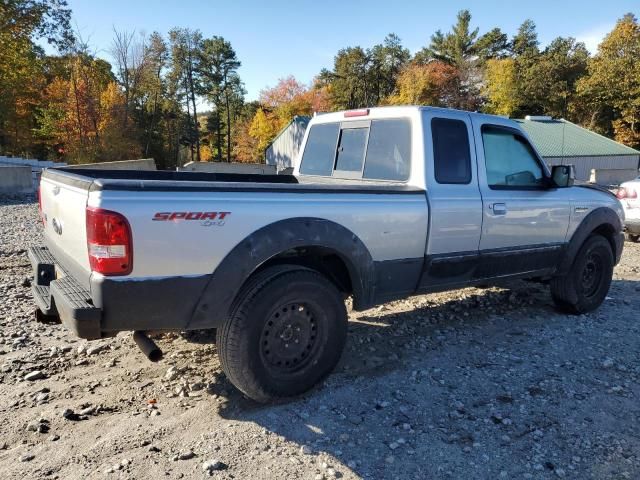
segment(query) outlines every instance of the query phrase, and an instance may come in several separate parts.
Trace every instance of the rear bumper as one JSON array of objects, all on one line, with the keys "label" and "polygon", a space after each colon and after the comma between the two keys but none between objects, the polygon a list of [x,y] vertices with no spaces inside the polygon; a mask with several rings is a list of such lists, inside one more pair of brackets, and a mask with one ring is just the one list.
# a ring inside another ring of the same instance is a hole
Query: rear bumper
[{"label": "rear bumper", "polygon": [[625,231],[631,234],[636,234],[636,235],[640,234],[640,218],[636,219],[626,219],[625,222]]},{"label": "rear bumper", "polygon": [[28,253],[33,269],[32,293],[36,304],[41,312],[48,316],[58,316],[65,327],[81,338],[90,339],[102,338],[101,327],[102,310],[93,305],[90,292],[83,288],[73,277],[68,274],[59,278],[55,279],[55,259],[46,247],[31,247]]},{"label": "rear bumper", "polygon": [[[194,277],[175,277],[141,280],[123,278],[119,279],[99,276],[92,276],[89,282],[90,290],[84,287],[66,270],[56,260],[47,247],[31,247],[28,253],[33,269],[32,291],[36,305],[43,314],[49,317],[59,317],[64,326],[76,335],[85,339],[96,339],[111,336],[120,331],[177,330],[188,329],[195,306],[210,279],[209,275]],[[211,326],[217,326],[215,320],[219,320],[212,310],[211,315]],[[64,272],[64,276],[56,279],[56,270]]]}]

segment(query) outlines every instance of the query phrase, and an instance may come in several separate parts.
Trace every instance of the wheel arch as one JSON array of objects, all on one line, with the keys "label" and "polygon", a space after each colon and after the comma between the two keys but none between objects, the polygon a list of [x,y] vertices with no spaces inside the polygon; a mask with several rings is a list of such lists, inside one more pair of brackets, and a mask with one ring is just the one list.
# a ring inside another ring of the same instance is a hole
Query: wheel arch
[{"label": "wheel arch", "polygon": [[558,270],[558,275],[564,275],[568,273],[580,248],[589,237],[594,234],[598,234],[606,238],[610,245],[615,259],[615,265],[619,262],[623,246],[623,229],[621,220],[615,211],[607,207],[600,207],[589,213],[582,221],[572,236],[568,244]]},{"label": "wheel arch", "polygon": [[360,238],[344,226],[326,219],[302,217],[278,221],[260,228],[245,238],[228,253],[212,274],[195,307],[187,328],[192,329],[216,327],[222,323],[229,313],[232,304],[245,282],[255,273],[271,265],[282,263],[297,264],[317,270],[335,283],[337,287],[346,293],[353,294],[355,308],[362,308],[370,304],[374,289],[375,273],[373,260],[369,251]]}]

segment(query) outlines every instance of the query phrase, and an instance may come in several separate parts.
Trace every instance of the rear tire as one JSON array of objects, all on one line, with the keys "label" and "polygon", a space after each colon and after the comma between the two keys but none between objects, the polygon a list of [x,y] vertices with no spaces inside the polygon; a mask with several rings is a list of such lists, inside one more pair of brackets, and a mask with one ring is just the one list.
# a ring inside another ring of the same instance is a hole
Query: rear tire
[{"label": "rear tire", "polygon": [[239,294],[233,306],[231,316],[217,332],[217,346],[222,366],[229,380],[248,397],[259,402],[267,402],[277,398],[293,396],[309,390],[331,372],[340,359],[346,339],[347,327],[347,315],[343,297],[334,284],[318,272],[299,266],[282,265],[268,268],[252,277]]},{"label": "rear tire", "polygon": [[552,278],[550,285],[553,299],[557,307],[563,312],[575,314],[581,314],[591,312],[600,306],[608,293],[612,278],[614,262],[613,253],[609,242],[600,235],[592,235],[584,243],[578,252],[571,268],[567,275]]},{"label": "rear tire", "polygon": [[636,234],[628,234],[628,237],[629,241],[636,243],[638,243],[640,240],[640,235]]}]

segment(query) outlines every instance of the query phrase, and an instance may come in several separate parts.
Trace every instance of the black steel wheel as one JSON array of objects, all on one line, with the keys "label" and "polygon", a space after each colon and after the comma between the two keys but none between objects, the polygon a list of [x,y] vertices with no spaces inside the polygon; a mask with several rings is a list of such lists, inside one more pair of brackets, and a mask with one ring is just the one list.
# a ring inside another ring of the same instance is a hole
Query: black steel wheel
[{"label": "black steel wheel", "polygon": [[580,290],[585,298],[590,298],[597,293],[603,281],[604,269],[604,261],[602,257],[602,252],[598,250],[591,250],[586,257],[579,276],[580,285]]},{"label": "black steel wheel", "polygon": [[578,252],[571,268],[567,275],[559,276],[552,279],[550,285],[553,299],[557,306],[563,311],[576,314],[587,313],[596,309],[602,304],[609,290],[613,273],[614,259],[612,249],[607,239],[599,235],[593,235],[587,239]]},{"label": "black steel wheel", "polygon": [[261,346],[260,351],[264,362],[270,366],[274,374],[287,375],[298,370],[306,368],[309,363],[315,360],[321,340],[321,334],[317,327],[323,323],[316,320],[322,313],[318,311],[317,306],[302,302],[298,302],[275,307],[264,325],[261,336]]},{"label": "black steel wheel", "polygon": [[280,265],[263,270],[250,279],[237,298],[230,317],[218,331],[217,344],[222,366],[231,382],[250,398],[260,402],[266,402],[276,398],[297,395],[311,388],[331,372],[339,360],[345,343],[347,327],[347,315],[342,295],[332,282],[316,271],[293,265]]}]

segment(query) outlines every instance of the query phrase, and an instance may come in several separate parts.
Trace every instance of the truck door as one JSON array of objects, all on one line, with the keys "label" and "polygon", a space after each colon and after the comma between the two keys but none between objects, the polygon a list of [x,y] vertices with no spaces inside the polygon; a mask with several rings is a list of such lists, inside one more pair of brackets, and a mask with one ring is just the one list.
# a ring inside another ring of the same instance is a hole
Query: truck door
[{"label": "truck door", "polygon": [[479,175],[479,182],[483,206],[480,247],[481,261],[475,277],[491,277],[544,270],[553,267],[556,263],[565,243],[569,223],[570,207],[569,189],[550,188],[547,180],[549,174],[546,166],[521,130],[512,127],[508,121],[486,119],[474,117],[474,128]]},{"label": "truck door", "polygon": [[482,221],[482,204],[478,181],[478,176],[472,126],[470,115],[464,112],[445,111],[426,109],[423,113],[424,148],[425,152],[425,172],[430,214],[425,266],[419,287],[420,291],[428,291],[435,288],[463,284],[470,279],[477,263]]}]

